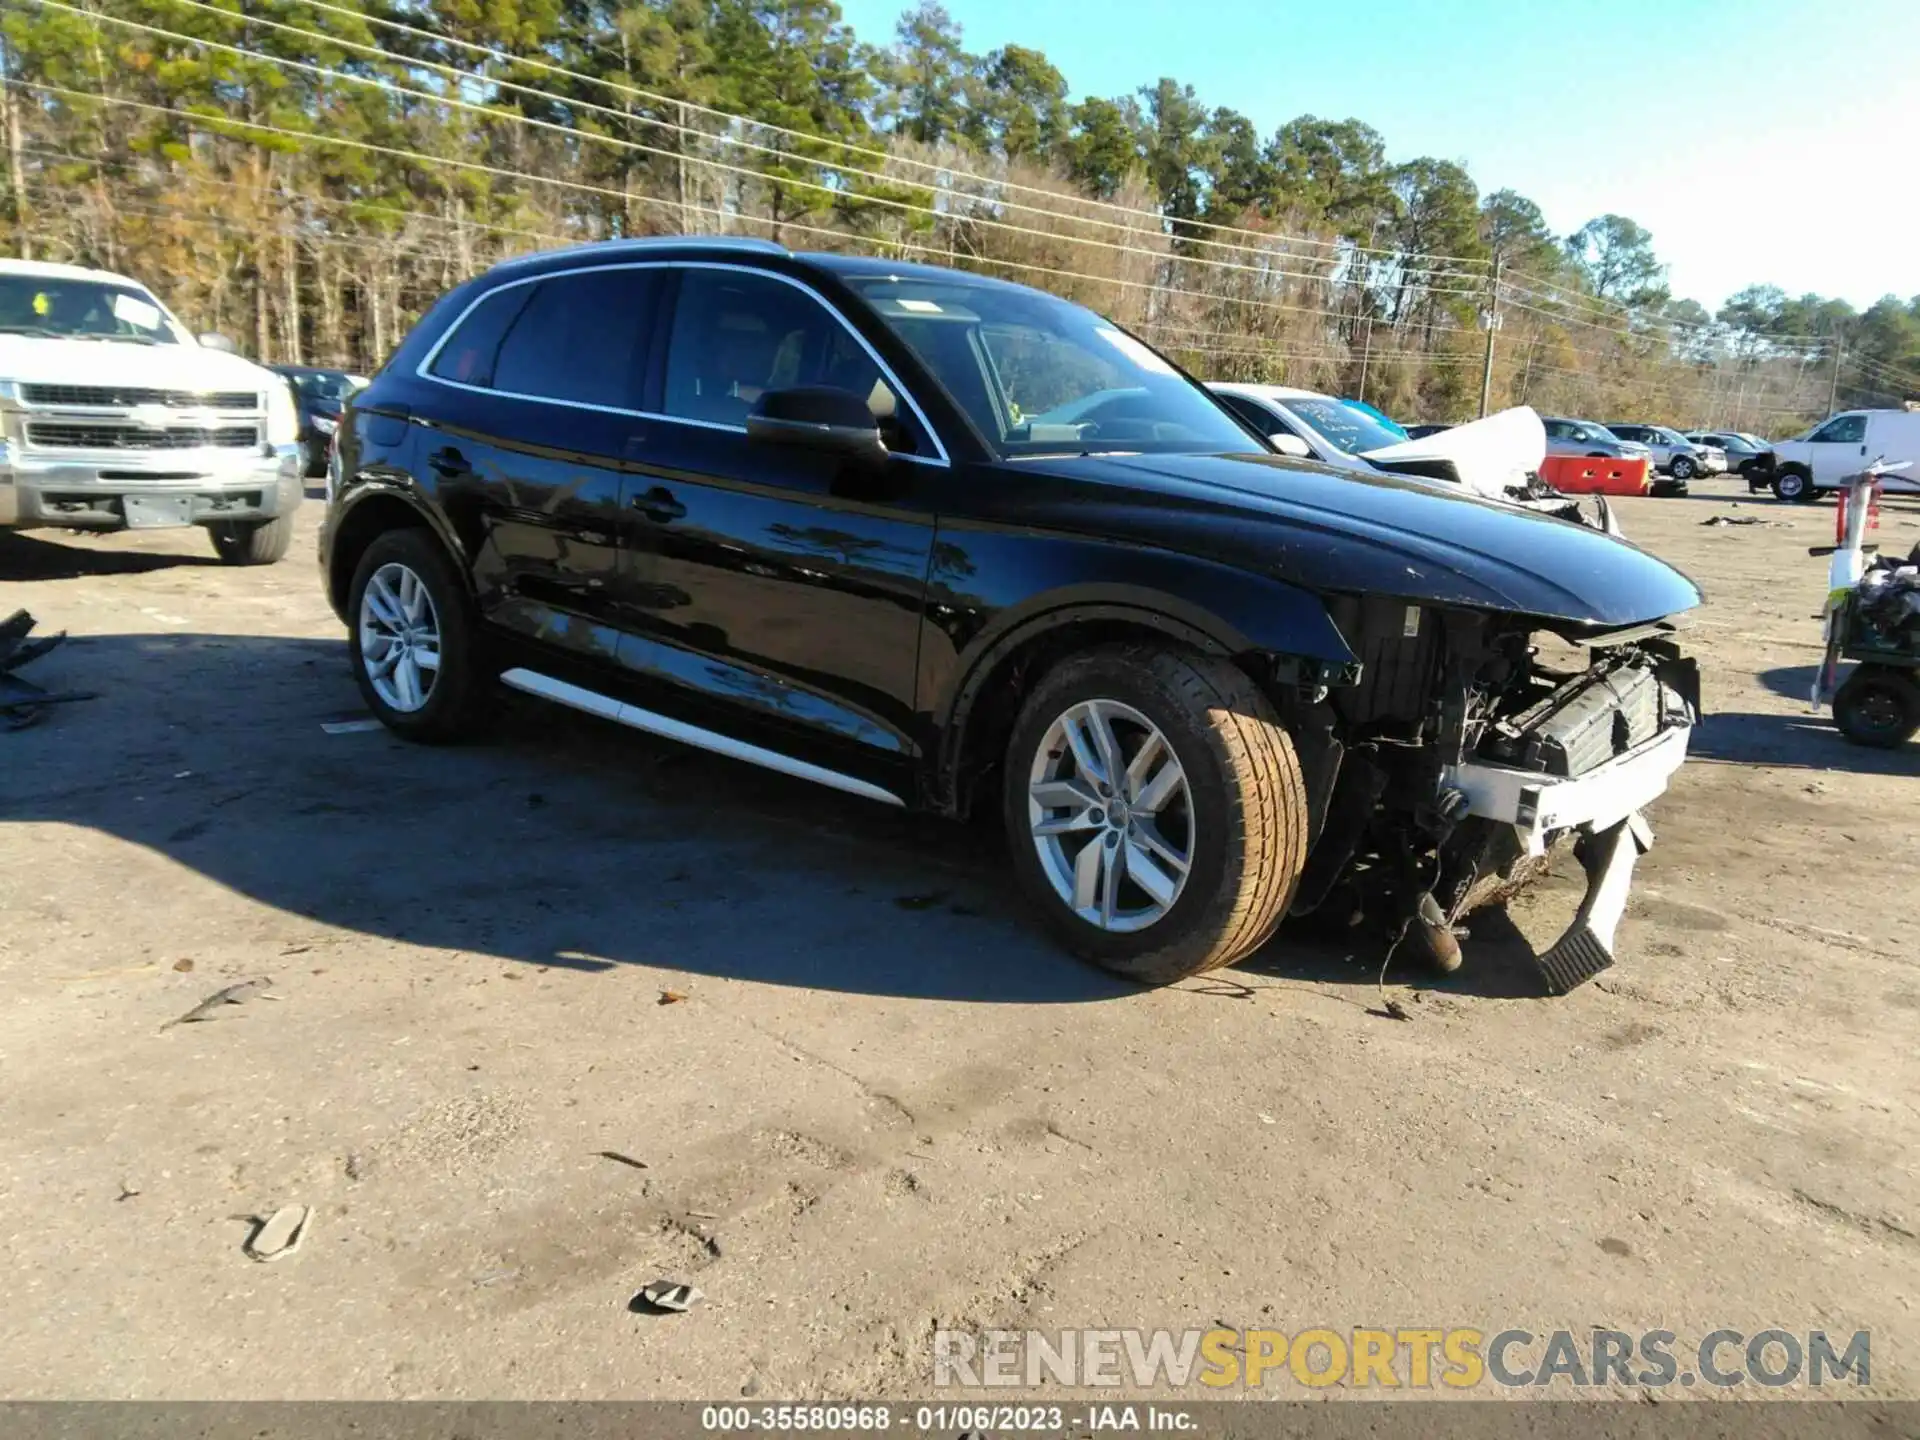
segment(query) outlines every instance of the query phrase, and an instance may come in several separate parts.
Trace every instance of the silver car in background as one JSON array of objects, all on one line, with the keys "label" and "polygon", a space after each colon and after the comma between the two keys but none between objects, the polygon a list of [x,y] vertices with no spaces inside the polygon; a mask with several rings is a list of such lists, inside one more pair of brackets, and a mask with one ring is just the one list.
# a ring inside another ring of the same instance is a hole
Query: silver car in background
[{"label": "silver car in background", "polygon": [[1683,483],[1706,470],[1706,458],[1702,447],[1697,447],[1684,436],[1669,427],[1634,423],[1610,423],[1606,426],[1616,437],[1646,445],[1651,452],[1656,468]]},{"label": "silver car in background", "polygon": [[1595,422],[1559,417],[1543,417],[1547,438],[1547,452],[1552,455],[1559,455],[1615,459],[1651,459],[1651,453],[1648,446],[1633,441],[1622,439]]},{"label": "silver car in background", "polygon": [[1725,454],[1727,469],[1753,480],[1755,470],[1770,469],[1770,463],[1764,463],[1771,452],[1767,442],[1744,432],[1722,431],[1688,432],[1687,438],[1696,444],[1720,449]]}]

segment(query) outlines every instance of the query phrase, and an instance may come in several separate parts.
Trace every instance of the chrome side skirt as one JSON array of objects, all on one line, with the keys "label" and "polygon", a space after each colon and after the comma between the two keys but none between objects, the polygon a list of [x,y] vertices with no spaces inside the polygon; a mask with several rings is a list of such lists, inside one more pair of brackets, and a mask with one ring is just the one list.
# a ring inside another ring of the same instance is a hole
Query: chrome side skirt
[{"label": "chrome side skirt", "polygon": [[868,782],[660,714],[522,667],[503,672],[499,680],[509,687],[650,733],[881,803],[904,806],[902,798]]}]

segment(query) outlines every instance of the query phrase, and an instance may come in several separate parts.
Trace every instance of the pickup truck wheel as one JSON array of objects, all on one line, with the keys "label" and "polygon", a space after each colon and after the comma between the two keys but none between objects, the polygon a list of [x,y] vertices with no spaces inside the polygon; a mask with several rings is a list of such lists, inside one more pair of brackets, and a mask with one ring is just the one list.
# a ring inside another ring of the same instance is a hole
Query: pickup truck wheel
[{"label": "pickup truck wheel", "polygon": [[1092,650],[1061,662],[1030,694],[1014,727],[1004,767],[1004,812],[1017,880],[1052,930],[1080,957],[1145,984],[1164,984],[1241,960],[1269,938],[1285,913],[1304,863],[1307,831],[1305,787],[1294,745],[1266,698],[1246,675],[1225,660],[1144,645]]},{"label": "pickup truck wheel", "polygon": [[1907,672],[1884,665],[1860,665],[1841,686],[1832,700],[1835,722],[1847,740],[1860,745],[1888,749],[1900,747],[1920,729],[1920,688]]},{"label": "pickup truck wheel", "polygon": [[406,738],[431,743],[454,741],[475,732],[482,718],[486,686],[475,642],[475,630],[464,586],[441,547],[426,530],[408,528],[383,533],[369,545],[358,564],[349,592],[349,648],[355,679],[371,711],[390,729]]},{"label": "pickup truck wheel", "polygon": [[1802,502],[1811,498],[1813,492],[1809,477],[1805,471],[1796,468],[1778,471],[1775,475],[1772,484],[1777,499],[1788,502]]},{"label": "pickup truck wheel", "polygon": [[223,562],[232,565],[263,565],[276,563],[286,555],[292,541],[294,516],[284,515],[270,521],[215,521],[207,526],[216,553]]}]

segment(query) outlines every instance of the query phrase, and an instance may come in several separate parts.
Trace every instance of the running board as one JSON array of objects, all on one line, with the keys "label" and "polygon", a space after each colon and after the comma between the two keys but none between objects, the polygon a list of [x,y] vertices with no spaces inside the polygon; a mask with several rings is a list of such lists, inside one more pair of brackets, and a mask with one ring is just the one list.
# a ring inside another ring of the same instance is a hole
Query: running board
[{"label": "running board", "polygon": [[902,798],[868,782],[672,718],[524,668],[514,668],[498,677],[504,685],[635,729],[868,799],[904,807]]}]

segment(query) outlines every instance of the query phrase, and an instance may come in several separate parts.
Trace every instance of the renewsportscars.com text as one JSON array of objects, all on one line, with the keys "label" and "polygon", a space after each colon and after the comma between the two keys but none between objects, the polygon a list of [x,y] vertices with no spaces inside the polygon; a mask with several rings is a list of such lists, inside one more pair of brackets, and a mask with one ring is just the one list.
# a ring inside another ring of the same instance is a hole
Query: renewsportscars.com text
[{"label": "renewsportscars.com text", "polygon": [[1588,1332],[1454,1327],[1356,1329],[1309,1328],[1291,1334],[1271,1329],[991,1331],[936,1330],[933,1342],[933,1383],[944,1388],[1032,1387],[1049,1384],[1096,1388],[1271,1387],[1467,1390],[1491,1385],[1505,1388],[1698,1387],[1725,1392],[1743,1386],[1867,1387],[1870,1383],[1870,1333],[1831,1337],[1824,1331],[1716,1329],[1691,1342],[1663,1329],[1637,1333],[1597,1328]]}]

